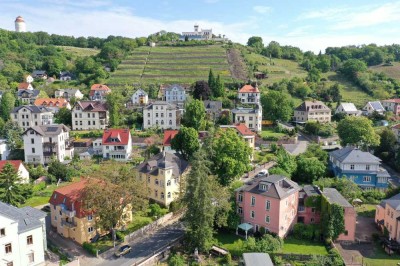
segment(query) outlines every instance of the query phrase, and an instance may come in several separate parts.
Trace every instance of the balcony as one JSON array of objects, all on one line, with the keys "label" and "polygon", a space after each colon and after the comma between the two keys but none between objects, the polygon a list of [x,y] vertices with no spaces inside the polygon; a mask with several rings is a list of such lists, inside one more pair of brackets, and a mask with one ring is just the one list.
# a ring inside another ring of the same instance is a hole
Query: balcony
[{"label": "balcony", "polygon": [[61,208],[61,212],[68,217],[71,218],[75,217],[76,213],[76,212],[75,210],[71,211],[64,208]]},{"label": "balcony", "polygon": [[77,226],[76,222],[72,221],[74,220],[69,220],[68,218],[68,220],[63,218],[62,220],[61,218],[61,225],[66,227],[73,228]]}]

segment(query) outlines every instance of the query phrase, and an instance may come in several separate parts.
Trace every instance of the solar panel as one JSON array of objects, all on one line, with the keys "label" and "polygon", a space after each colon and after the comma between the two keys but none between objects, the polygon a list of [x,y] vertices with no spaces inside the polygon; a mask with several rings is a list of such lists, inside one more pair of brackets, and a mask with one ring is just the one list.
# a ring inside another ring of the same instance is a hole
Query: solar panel
[{"label": "solar panel", "polygon": [[49,132],[56,132],[58,129],[58,127],[47,127],[46,131]]}]

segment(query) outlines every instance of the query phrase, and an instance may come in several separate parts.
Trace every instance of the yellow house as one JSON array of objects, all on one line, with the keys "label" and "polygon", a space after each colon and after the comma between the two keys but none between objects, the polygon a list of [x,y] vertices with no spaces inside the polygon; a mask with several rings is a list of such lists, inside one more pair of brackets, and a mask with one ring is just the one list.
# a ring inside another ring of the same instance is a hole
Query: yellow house
[{"label": "yellow house", "polygon": [[188,162],[182,158],[177,154],[170,152],[164,152],[156,155],[147,161],[139,165],[138,168],[141,180],[146,180],[149,198],[165,206],[169,206],[170,203],[178,198],[183,188],[181,187],[184,182],[184,178],[189,169]]},{"label": "yellow house", "polygon": [[[87,179],[81,179],[81,181],[56,189],[53,193],[49,201],[51,209],[51,225],[56,229],[58,233],[66,238],[69,238],[81,244],[85,242],[90,242],[92,238],[99,234],[104,233],[97,230],[95,222],[97,218],[94,213],[86,211],[83,207],[82,193],[87,183]],[[122,223],[128,223],[132,221],[132,212],[130,206],[126,208],[123,216]]]}]

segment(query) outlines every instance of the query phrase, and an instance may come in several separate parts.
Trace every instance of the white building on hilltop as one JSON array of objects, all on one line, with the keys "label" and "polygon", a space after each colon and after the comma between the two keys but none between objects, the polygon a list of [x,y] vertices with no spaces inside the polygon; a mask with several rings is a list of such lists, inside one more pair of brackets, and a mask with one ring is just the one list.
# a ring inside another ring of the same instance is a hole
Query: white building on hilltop
[{"label": "white building on hilltop", "polygon": [[185,40],[186,37],[189,40],[210,40],[213,38],[212,35],[212,29],[200,29],[200,32],[199,30],[199,26],[200,25],[196,24],[194,26],[194,31],[192,32],[182,32],[181,37],[180,35],[180,40]]},{"label": "white building on hilltop", "polygon": [[24,19],[23,20],[22,16],[18,16],[15,21],[15,31],[18,32],[26,32],[26,25]]}]

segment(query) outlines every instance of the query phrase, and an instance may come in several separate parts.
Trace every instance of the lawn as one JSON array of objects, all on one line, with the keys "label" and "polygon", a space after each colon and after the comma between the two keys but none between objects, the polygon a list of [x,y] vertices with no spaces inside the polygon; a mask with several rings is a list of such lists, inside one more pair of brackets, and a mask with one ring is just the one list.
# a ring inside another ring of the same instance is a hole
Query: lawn
[{"label": "lawn", "polygon": [[385,66],[383,65],[373,66],[368,69],[373,70],[371,71],[379,73],[381,72],[385,73],[388,77],[398,80],[400,80],[400,63],[396,62],[394,62],[393,61],[392,66]]},{"label": "lawn", "polygon": [[275,127],[263,127],[261,133],[261,137],[268,137],[281,138],[285,136],[286,135],[285,133],[277,132],[275,131]]},{"label": "lawn", "polygon": [[75,56],[80,57],[96,55],[101,51],[98,49],[89,48],[85,48],[66,46],[56,46],[60,48],[61,48],[65,51],[70,53]]},{"label": "lawn", "polygon": [[48,186],[44,189],[39,191],[34,192],[32,197],[30,198],[23,204],[19,207],[29,206],[34,207],[42,205],[47,204],[54,190],[60,187],[70,184],[72,182],[62,182],[57,188],[57,184],[46,185]]},{"label": "lawn", "polygon": [[356,207],[356,209],[357,215],[365,217],[375,217],[376,205],[374,204],[363,204],[360,206]]},{"label": "lawn", "polygon": [[313,242],[305,240],[300,240],[293,238],[286,238],[284,241],[284,245],[281,253],[307,254],[316,255],[328,255],[328,251],[327,251],[325,246],[320,242]]}]

